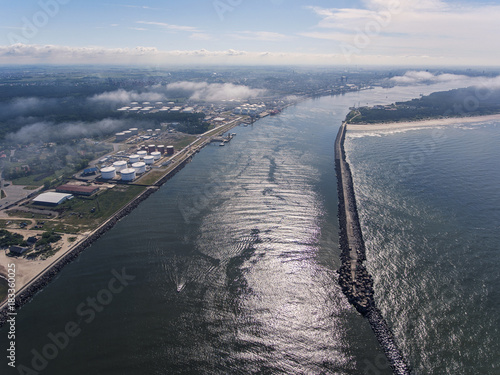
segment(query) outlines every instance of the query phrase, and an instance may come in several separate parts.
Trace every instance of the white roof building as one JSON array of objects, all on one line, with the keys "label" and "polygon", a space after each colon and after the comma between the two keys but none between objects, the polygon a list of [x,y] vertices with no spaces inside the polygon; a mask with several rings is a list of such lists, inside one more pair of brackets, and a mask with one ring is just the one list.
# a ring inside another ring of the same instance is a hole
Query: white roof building
[{"label": "white roof building", "polygon": [[60,193],[52,192],[47,192],[41,194],[35,198],[33,200],[34,203],[38,204],[55,206],[60,204],[69,199],[73,198],[73,195],[69,194]]}]

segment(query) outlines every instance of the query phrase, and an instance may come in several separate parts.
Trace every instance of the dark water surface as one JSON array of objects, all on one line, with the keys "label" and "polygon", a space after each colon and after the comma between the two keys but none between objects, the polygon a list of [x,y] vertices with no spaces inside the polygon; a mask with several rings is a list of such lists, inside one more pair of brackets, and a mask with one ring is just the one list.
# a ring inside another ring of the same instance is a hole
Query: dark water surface
[{"label": "dark water surface", "polygon": [[[347,303],[337,283],[339,260],[336,181],[333,148],[336,133],[350,106],[359,102],[376,104],[408,99],[437,89],[420,87],[371,90],[339,97],[328,97],[307,101],[286,110],[281,115],[261,120],[251,126],[234,128],[237,135],[226,147],[208,146],[184,169],[60,273],[54,281],[19,311],[17,319],[17,364],[40,369],[42,374],[245,374],[249,373],[290,374],[389,374],[390,370],[367,322]],[[405,336],[416,332],[402,328],[401,324],[427,325],[428,314],[404,324],[401,319],[409,313],[404,306],[393,302],[382,305],[405,351],[420,369],[427,355],[432,362],[434,352],[424,334],[422,342]],[[371,254],[371,269],[377,276],[378,295],[383,298],[392,293],[400,296],[405,265],[387,276],[383,273],[398,265],[387,266]],[[0,330],[2,350],[5,354],[7,329]],[[477,281],[471,273],[471,282],[490,290],[486,281]],[[437,303],[430,294],[425,301],[414,299],[416,304]],[[412,270],[413,283],[420,282],[422,276]],[[2,362],[2,373],[19,373],[5,367]],[[462,282],[455,281],[455,287],[463,287]],[[460,332],[453,332],[461,343]],[[427,308],[433,313],[439,306]],[[426,290],[435,291],[430,284]],[[354,141],[354,152],[359,155]]]},{"label": "dark water surface", "polygon": [[500,122],[461,125],[458,119],[457,124],[451,127],[393,132],[375,132],[354,134],[347,138],[346,147],[350,160],[367,250],[368,267],[375,279],[376,298],[396,337],[417,374],[500,374],[500,167]]}]

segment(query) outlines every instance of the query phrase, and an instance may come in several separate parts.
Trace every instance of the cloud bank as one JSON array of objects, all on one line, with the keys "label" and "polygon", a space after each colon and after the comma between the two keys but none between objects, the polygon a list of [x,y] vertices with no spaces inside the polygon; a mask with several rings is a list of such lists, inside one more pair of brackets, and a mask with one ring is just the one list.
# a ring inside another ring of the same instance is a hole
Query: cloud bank
[{"label": "cloud bank", "polygon": [[163,101],[171,97],[186,97],[192,100],[213,102],[218,101],[234,99],[244,100],[261,96],[265,94],[267,90],[255,89],[241,85],[235,85],[230,83],[220,84],[212,84],[205,82],[190,82],[184,81],[180,82],[171,83],[165,86],[159,85],[150,87],[144,92],[128,91],[121,89],[96,95],[89,99],[92,102],[102,103],[105,102],[113,104],[127,104],[134,101],[140,102],[145,101],[153,102],[158,101]]},{"label": "cloud bank", "polygon": [[180,91],[184,93],[193,100],[216,101],[234,99],[238,99],[242,100],[259,97],[265,94],[266,90],[254,89],[245,86],[228,83],[222,84],[209,84],[205,82],[175,82],[167,85],[166,89],[170,92],[173,91]]},{"label": "cloud bank", "polygon": [[70,140],[80,139],[90,137],[96,137],[110,134],[127,128],[133,125],[137,127],[137,122],[111,119],[102,119],[104,120],[93,122],[78,122],[55,124],[51,122],[38,122],[25,126],[15,133],[11,133],[6,136],[6,141],[15,144],[22,144],[42,142],[62,142]]},{"label": "cloud bank", "polygon": [[423,84],[446,83],[452,83],[462,87],[475,86],[481,88],[495,89],[500,88],[500,76],[494,77],[472,77],[463,75],[449,74],[435,74],[425,71],[409,71],[404,74],[405,75],[392,77],[390,81],[397,85],[410,85]]}]

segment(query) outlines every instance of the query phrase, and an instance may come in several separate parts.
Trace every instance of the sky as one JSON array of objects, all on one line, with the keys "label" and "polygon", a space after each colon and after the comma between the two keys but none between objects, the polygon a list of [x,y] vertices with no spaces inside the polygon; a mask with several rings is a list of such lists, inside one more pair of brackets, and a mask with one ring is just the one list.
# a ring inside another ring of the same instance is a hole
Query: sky
[{"label": "sky", "polygon": [[498,42],[500,35],[500,1],[389,0],[317,1],[285,0],[21,0],[0,0],[0,64],[86,64],[201,65],[205,64],[230,65],[427,65],[496,66],[500,63]]}]

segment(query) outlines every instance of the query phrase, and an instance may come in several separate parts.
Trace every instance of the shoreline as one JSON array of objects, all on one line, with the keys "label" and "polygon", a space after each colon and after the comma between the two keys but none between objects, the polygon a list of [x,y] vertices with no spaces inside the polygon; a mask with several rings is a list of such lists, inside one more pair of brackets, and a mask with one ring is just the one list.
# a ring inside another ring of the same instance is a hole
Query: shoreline
[{"label": "shoreline", "polygon": [[[15,311],[31,300],[32,297],[50,283],[65,266],[74,260],[86,249],[90,246],[109,230],[113,228],[117,222],[129,214],[145,200],[188,164],[196,154],[200,152],[209,142],[202,137],[210,132],[215,132],[210,136],[216,136],[224,133],[241,124],[241,122],[235,120],[201,135],[201,137],[196,141],[179,151],[180,158],[174,166],[166,171],[164,175],[129,202],[118,210],[95,229],[86,235],[55,258],[52,258],[43,269],[31,277],[21,288],[16,291],[15,304]],[[0,303],[0,328],[5,324],[8,318],[8,300],[6,299]],[[198,140],[201,140],[200,144],[193,147]]]},{"label": "shoreline", "polygon": [[363,124],[353,124],[347,123],[347,129],[352,132],[367,131],[401,130],[404,129],[413,129],[443,126],[466,124],[483,123],[489,121],[500,121],[500,114],[495,114],[493,115],[476,116],[466,117],[454,117],[430,119],[426,120],[410,121],[385,123]]},{"label": "shoreline", "polygon": [[411,374],[405,359],[397,346],[395,339],[391,330],[377,306],[374,298],[373,279],[363,263],[366,261],[366,251],[359,218],[350,166],[346,159],[344,144],[347,129],[347,125],[344,121],[340,128],[335,141],[335,166],[337,177],[338,199],[339,238],[341,265],[338,271],[338,282],[349,303],[354,306],[359,313],[367,319],[392,368],[394,374],[403,375]]}]

